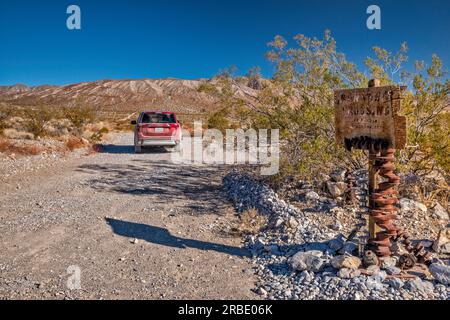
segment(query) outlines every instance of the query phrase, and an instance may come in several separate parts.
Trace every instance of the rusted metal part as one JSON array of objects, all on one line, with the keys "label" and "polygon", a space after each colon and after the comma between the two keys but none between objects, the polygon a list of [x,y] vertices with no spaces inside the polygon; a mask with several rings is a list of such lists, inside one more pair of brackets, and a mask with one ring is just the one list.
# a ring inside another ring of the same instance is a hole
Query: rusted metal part
[{"label": "rusted metal part", "polygon": [[363,259],[363,264],[366,268],[373,265],[379,265],[379,261],[377,256],[376,255],[373,251],[368,250],[366,251],[365,251]]},{"label": "rusted metal part", "polygon": [[417,263],[421,263],[428,264],[431,259],[431,253],[426,252],[423,245],[420,243],[413,247],[410,237],[400,228],[394,224],[394,220],[398,219],[397,212],[398,210],[397,205],[399,201],[397,188],[400,183],[400,178],[395,173],[394,157],[395,149],[389,148],[382,151],[379,157],[377,157],[374,165],[380,176],[384,181],[379,183],[378,187],[371,196],[371,207],[368,213],[376,224],[382,231],[377,233],[375,239],[369,239],[369,246],[378,256],[383,257],[392,255],[392,242],[401,242],[409,254],[402,255],[400,261],[400,266],[406,269],[410,269]]},{"label": "rusted metal part", "polygon": [[347,189],[344,196],[344,200],[346,204],[355,205],[357,201],[355,193],[354,186],[355,179],[352,175],[348,173],[346,178],[347,182]]},{"label": "rusted metal part", "polygon": [[409,269],[413,268],[416,264],[417,263],[417,259],[414,254],[410,253],[406,254],[404,254],[400,256],[399,263],[399,267],[402,269]]},{"label": "rusted metal part", "polygon": [[391,246],[391,238],[398,236],[398,228],[394,225],[393,220],[397,219],[396,211],[399,209],[395,206],[398,202],[396,187],[400,184],[400,179],[394,172],[395,167],[393,163],[395,159],[394,154],[395,150],[391,148],[382,150],[381,155],[377,157],[374,164],[374,168],[378,171],[380,177],[386,179],[384,182],[379,183],[378,187],[371,196],[371,207],[369,213],[372,219],[375,223],[382,231],[377,233],[375,238],[369,240],[369,244],[377,255],[383,257],[392,255]]},{"label": "rusted metal part", "polygon": [[[418,263],[417,262],[414,266],[408,269],[403,269],[400,274],[392,275],[386,275],[386,279],[392,279],[396,278],[406,280],[412,280],[418,278],[425,278],[430,277],[430,273],[428,269],[425,265]],[[372,275],[367,271],[369,270],[365,269],[362,268],[358,270],[360,270],[361,274],[368,276]]]},{"label": "rusted metal part", "polygon": [[353,149],[357,149],[368,150],[372,152],[373,153],[377,153],[388,148],[390,143],[386,140],[382,139],[376,139],[366,136],[359,136],[361,137],[348,138],[344,139],[344,145],[347,150],[350,151]]}]

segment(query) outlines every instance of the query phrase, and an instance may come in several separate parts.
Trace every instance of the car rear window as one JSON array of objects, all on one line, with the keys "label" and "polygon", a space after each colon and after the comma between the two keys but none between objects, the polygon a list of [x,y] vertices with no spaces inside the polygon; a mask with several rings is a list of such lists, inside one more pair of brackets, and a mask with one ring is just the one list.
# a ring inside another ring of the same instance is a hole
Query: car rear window
[{"label": "car rear window", "polygon": [[142,119],[141,123],[176,123],[175,119],[174,114],[170,114],[150,113],[144,113]]}]

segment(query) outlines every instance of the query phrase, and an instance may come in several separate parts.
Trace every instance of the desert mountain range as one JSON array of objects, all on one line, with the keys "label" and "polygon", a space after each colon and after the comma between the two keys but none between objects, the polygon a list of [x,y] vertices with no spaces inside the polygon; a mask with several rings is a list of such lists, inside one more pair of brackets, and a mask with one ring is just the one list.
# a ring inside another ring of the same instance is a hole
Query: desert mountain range
[{"label": "desert mountain range", "polygon": [[[34,87],[19,84],[11,86],[0,86],[0,102],[21,106],[31,106],[39,104],[58,105],[64,105],[75,101],[95,107],[110,109],[118,111],[123,111],[147,108],[162,108],[177,112],[190,113],[201,113],[215,108],[217,98],[213,95],[199,90],[200,85],[208,83],[216,86],[218,81],[211,79],[188,80],[167,78],[162,79],[116,80],[104,80],[59,86],[51,85],[34,86]],[[244,84],[237,84],[235,88],[236,94],[245,98],[256,94],[255,90]]]}]

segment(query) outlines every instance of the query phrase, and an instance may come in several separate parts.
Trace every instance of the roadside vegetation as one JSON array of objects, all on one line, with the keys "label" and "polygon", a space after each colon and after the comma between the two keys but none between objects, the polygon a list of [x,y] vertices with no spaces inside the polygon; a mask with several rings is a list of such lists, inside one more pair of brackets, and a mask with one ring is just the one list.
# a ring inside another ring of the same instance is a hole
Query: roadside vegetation
[{"label": "roadside vegetation", "polygon": [[[215,93],[221,102],[221,107],[208,118],[208,126],[221,129],[237,127],[250,128],[279,128],[282,145],[279,174],[270,178],[272,184],[279,185],[290,179],[312,181],[340,167],[353,170],[367,167],[367,156],[362,151],[349,153],[335,143],[333,93],[335,89],[366,87],[369,79],[376,78],[381,80],[381,85],[398,84],[407,86],[408,90],[402,105],[401,113],[407,117],[408,146],[397,153],[397,165],[400,173],[415,175],[421,182],[413,187],[414,192],[421,194],[424,198],[436,197],[436,192],[448,202],[449,193],[450,161],[450,117],[449,92],[450,84],[447,71],[438,56],[433,55],[430,61],[416,61],[411,71],[406,68],[408,48],[405,42],[396,53],[375,46],[372,53],[365,61],[365,69],[360,71],[354,63],[347,60],[346,55],[338,51],[336,42],[328,30],[321,39],[299,35],[295,36],[292,45],[282,37],[278,36],[268,44],[270,48],[266,58],[274,65],[275,73],[271,79],[262,79],[257,69],[252,70],[245,78],[256,89],[257,95],[245,99],[234,94],[234,87],[242,78],[233,76],[233,72],[222,72],[217,78],[221,84],[221,90]],[[434,182],[429,184],[430,176]]]},{"label": "roadside vegetation", "polygon": [[[101,142],[104,137],[110,130],[112,124],[101,120],[95,110],[77,101],[66,106],[53,106],[42,104],[27,107],[10,105],[5,103],[0,104],[0,135],[1,143],[0,152],[17,154],[22,155],[33,155],[41,153],[45,151],[72,151],[79,148],[91,146]],[[44,147],[39,144],[43,141],[53,141],[61,143],[52,148]],[[37,143],[31,144],[32,140]]]}]

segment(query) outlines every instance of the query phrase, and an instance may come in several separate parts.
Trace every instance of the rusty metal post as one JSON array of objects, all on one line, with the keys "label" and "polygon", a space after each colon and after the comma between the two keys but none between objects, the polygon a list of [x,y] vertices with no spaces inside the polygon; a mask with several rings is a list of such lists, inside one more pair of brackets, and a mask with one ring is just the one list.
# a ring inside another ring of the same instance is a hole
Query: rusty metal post
[{"label": "rusty metal post", "polygon": [[[369,200],[368,207],[372,209],[371,197],[374,191],[378,186],[378,172],[374,167],[375,159],[378,157],[379,153],[374,152],[371,150],[369,150],[369,166],[368,171],[369,177],[368,192],[368,196]],[[377,233],[382,230],[377,226],[372,217],[369,216],[369,231],[370,239],[375,239]],[[380,87],[380,80],[376,79],[371,79],[368,83],[368,87]]]}]

